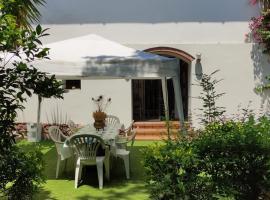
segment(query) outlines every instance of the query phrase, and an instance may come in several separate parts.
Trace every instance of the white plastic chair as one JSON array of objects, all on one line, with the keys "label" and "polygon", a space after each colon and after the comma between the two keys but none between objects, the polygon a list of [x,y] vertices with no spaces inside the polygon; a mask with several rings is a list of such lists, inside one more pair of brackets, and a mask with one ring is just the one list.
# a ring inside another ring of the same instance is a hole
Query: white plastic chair
[{"label": "white plastic chair", "polygon": [[127,139],[128,137],[128,142],[131,142],[131,147],[133,147],[135,140],[136,135],[136,131],[134,129],[133,131],[134,120],[133,120],[130,125],[127,129],[126,134]]},{"label": "white plastic chair", "polygon": [[[67,136],[65,136],[59,128],[58,126],[50,126],[48,130],[49,135],[51,139],[52,139],[55,144],[57,152],[57,158],[56,175],[56,179],[58,178],[60,165],[61,161],[61,150],[63,146],[64,142],[67,138]],[[65,161],[65,167],[66,169],[67,160],[66,158]]]},{"label": "white plastic chair", "polygon": [[[128,137],[120,137],[122,136],[117,137],[115,142],[116,146],[115,152],[115,156],[120,158],[123,159],[125,167],[126,175],[127,179],[130,179],[130,151],[128,151],[126,147],[127,145],[127,143],[132,142],[131,145],[133,147],[134,142],[136,135],[136,131],[131,129],[130,134]],[[123,147],[124,145],[124,148],[120,148]]]},{"label": "white plastic chair", "polygon": [[134,132],[132,132],[134,123],[134,120],[133,120],[128,128],[126,129],[121,130],[121,134],[119,134],[118,141],[120,140],[123,141],[116,144],[118,148],[123,148],[127,149],[127,143],[131,141],[131,144],[132,148],[135,141],[135,139],[136,133],[135,135],[131,134]]},{"label": "white plastic chair", "polygon": [[[106,146],[104,142],[99,136],[87,134],[81,134],[79,135],[75,135],[70,138],[70,144],[74,147],[77,157],[76,161],[75,180],[75,189],[76,187],[77,189],[79,180],[81,180],[82,169],[83,165],[96,165],[98,174],[99,189],[103,189],[103,164],[105,165],[106,175],[107,179],[109,179],[109,150],[108,146]],[[97,154],[99,147],[100,147],[105,150],[105,155],[103,156],[97,156]]]},{"label": "white plastic chair", "polygon": [[111,115],[107,115],[107,117],[105,119],[105,125],[108,127],[115,128],[119,128],[120,126],[120,121],[118,117],[116,116]]},{"label": "white plastic chair", "polygon": [[71,132],[70,135],[74,134],[76,131],[77,127],[74,121],[70,120],[68,120],[67,124]]}]

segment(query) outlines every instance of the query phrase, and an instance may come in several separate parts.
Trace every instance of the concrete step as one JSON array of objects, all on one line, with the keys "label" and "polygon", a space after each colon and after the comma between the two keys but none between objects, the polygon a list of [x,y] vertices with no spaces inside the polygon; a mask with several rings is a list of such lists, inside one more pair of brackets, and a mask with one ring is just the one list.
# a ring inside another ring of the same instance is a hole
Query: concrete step
[{"label": "concrete step", "polygon": [[154,140],[158,141],[163,139],[167,139],[167,136],[152,135],[137,135],[136,138],[136,140],[140,140],[138,141],[145,140]]},{"label": "concrete step", "polygon": [[[163,140],[168,138],[168,135],[166,134],[148,134],[146,135],[136,135],[136,140]],[[171,137],[172,139],[177,138],[177,135],[176,134],[172,134]]]},{"label": "concrete step", "polygon": [[[166,128],[166,122],[162,121],[160,122],[135,122],[134,124],[134,128],[141,128],[145,129],[149,128],[150,129],[155,128],[153,129],[160,128]],[[179,127],[179,122],[177,121],[171,121],[170,123],[170,127],[173,129],[179,129],[180,125]]]},{"label": "concrete step", "polygon": [[[136,134],[139,135],[167,135],[167,129],[163,128],[136,128],[135,131],[136,129]],[[171,131],[170,129],[171,133],[178,133],[178,129],[171,129]]]},{"label": "concrete step", "polygon": [[[135,128],[137,133],[136,138],[136,140],[158,140],[167,139],[167,131],[166,122],[164,121],[152,122],[146,121],[148,122],[135,122],[133,127]],[[174,135],[179,132],[178,131],[180,126],[178,121],[171,121],[170,124],[171,130],[171,134]]]}]

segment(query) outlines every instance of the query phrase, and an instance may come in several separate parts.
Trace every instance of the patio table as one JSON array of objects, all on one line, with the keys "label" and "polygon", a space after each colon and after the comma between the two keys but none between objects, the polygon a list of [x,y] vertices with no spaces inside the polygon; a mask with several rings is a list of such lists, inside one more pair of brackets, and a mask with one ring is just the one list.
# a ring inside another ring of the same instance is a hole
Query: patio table
[{"label": "patio table", "polygon": [[74,136],[75,135],[86,134],[90,134],[99,136],[104,140],[105,144],[110,145],[111,148],[109,149],[113,150],[115,147],[115,139],[118,134],[119,131],[118,128],[109,126],[104,128],[104,130],[96,130],[93,125],[89,124],[88,124],[66,139],[61,150],[61,160],[63,160],[67,158],[72,157],[74,154],[72,147],[69,142],[70,138]]}]

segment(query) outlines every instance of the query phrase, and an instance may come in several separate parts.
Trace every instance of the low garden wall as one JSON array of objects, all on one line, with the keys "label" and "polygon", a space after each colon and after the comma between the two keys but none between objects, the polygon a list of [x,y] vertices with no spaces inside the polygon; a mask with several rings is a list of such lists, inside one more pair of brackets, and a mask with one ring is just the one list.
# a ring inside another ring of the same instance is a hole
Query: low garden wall
[{"label": "low garden wall", "polygon": [[[27,123],[25,122],[17,122],[15,126],[16,131],[19,135],[23,137],[27,137]],[[42,136],[41,136],[43,140],[47,140],[51,138],[49,136],[48,129],[49,127],[54,125],[56,124],[42,123]],[[67,124],[61,124],[60,126],[58,125],[63,133],[66,135],[68,135],[70,134],[70,130]],[[79,124],[76,124],[77,127],[81,127],[83,125]]]}]

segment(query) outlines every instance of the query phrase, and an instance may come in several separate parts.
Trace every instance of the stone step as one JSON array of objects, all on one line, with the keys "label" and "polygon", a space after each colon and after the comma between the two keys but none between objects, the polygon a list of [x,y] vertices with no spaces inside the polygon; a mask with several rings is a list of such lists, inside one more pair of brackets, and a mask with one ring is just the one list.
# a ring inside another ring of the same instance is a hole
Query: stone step
[{"label": "stone step", "polygon": [[[147,121],[149,122],[135,122],[133,128],[136,129],[137,134],[136,136],[136,140],[160,140],[165,139],[167,138],[167,134],[166,121],[152,122]],[[180,126],[179,125],[179,121],[172,121],[170,122],[171,130],[171,134],[174,135],[179,132],[178,131]]]},{"label": "stone step", "polygon": [[[152,129],[148,128],[136,128],[135,131],[136,129],[136,134],[139,135],[167,135],[167,129],[163,128],[150,128]],[[179,131],[176,129],[171,129],[171,131],[170,129],[171,133],[176,133]]]},{"label": "stone step", "polygon": [[140,141],[143,140],[155,140],[157,141],[160,140],[168,138],[166,136],[152,135],[137,135],[136,138],[136,140]]},{"label": "stone step", "polygon": [[[134,124],[134,128],[152,129],[161,128],[166,128],[166,122],[162,121],[160,122],[135,122]],[[171,121],[170,124],[171,128],[174,129],[179,129],[180,125],[179,127],[179,122],[177,121]]]},{"label": "stone step", "polygon": [[[158,134],[160,135],[156,134],[154,134],[150,135],[152,134],[148,134],[146,135],[136,135],[136,139],[137,141],[142,140],[164,140],[168,138],[168,135],[166,134]],[[172,134],[171,137],[173,139],[177,138],[177,135],[176,134]]]}]

